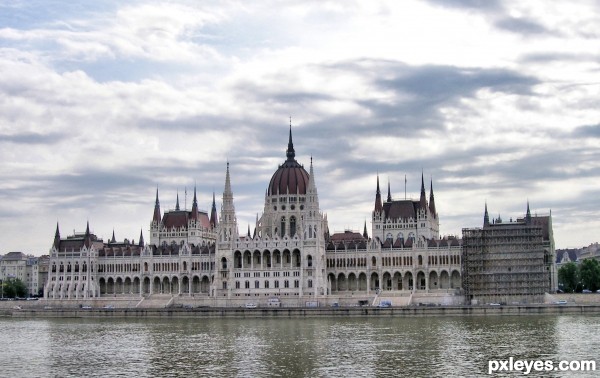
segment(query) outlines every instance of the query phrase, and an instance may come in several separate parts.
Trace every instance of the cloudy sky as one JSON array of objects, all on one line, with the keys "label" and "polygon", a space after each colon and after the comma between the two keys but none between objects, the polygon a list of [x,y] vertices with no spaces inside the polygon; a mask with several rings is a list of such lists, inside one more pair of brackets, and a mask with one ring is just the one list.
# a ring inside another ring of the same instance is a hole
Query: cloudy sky
[{"label": "cloudy sky", "polygon": [[38,255],[48,252],[58,220],[63,236],[85,229],[86,220],[96,234],[107,239],[115,229],[117,239],[147,237],[157,185],[162,208],[174,207],[176,195],[190,207],[192,187],[196,184],[201,208],[209,209],[214,190],[218,200],[223,189],[226,160],[230,161],[236,207],[242,233],[264,207],[264,192],[272,174],[284,160],[291,115],[297,160],[307,168],[312,154],[322,210],[328,214],[331,231],[362,228],[373,207],[377,171],[383,187],[390,181],[394,198],[404,198],[404,176],[408,196],[419,196],[421,171],[433,184],[443,234],[461,234],[461,228],[481,226],[485,201],[494,217],[522,217],[529,199],[533,213],[553,215],[556,247],[580,247],[600,239],[600,6],[597,1],[430,0],[426,1],[174,1],[82,2],[42,0],[0,1],[0,228],[2,236],[1,253],[17,250]]}]

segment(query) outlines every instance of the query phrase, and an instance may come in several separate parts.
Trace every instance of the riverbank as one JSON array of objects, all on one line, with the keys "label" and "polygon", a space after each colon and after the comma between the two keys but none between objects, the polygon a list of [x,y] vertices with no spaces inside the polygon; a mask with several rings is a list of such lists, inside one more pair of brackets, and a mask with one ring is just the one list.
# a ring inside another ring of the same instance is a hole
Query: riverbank
[{"label": "riverbank", "polygon": [[374,307],[302,308],[215,308],[211,307],[195,308],[166,308],[162,309],[116,308],[80,309],[58,308],[0,309],[0,315],[5,317],[22,318],[127,318],[135,317],[162,318],[254,318],[327,317],[411,317],[434,316],[455,316],[550,315],[577,314],[600,314],[600,305],[515,305],[513,306],[425,306],[381,308]]}]

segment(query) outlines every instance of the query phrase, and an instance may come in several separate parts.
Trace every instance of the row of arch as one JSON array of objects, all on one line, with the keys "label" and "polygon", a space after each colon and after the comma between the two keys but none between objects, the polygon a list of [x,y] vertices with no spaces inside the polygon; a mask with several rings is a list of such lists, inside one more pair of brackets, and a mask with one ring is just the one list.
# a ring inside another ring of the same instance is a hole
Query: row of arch
[{"label": "row of arch", "polygon": [[[302,265],[302,259],[300,251],[297,248],[292,251],[285,249],[282,252],[276,249],[272,251],[266,250],[262,252],[258,250],[254,250],[254,253],[247,250],[243,252],[236,250],[233,256],[233,269],[267,269],[274,268],[278,269],[295,268],[300,268]],[[311,255],[307,255],[306,258],[307,267],[312,267],[313,260]],[[224,257],[221,260],[221,269],[227,269],[228,260]]]},{"label": "row of arch", "polygon": [[100,295],[113,295],[148,294],[168,294],[172,295],[189,294],[204,294],[208,295],[213,277],[206,275],[193,275],[191,278],[185,275],[180,278],[177,276],[167,276],[150,278],[146,277],[142,280],[138,277],[131,278],[129,277],[117,277],[99,278],[99,285]]},{"label": "row of arch", "polygon": [[416,275],[409,271],[403,273],[398,271],[394,272],[384,272],[381,276],[376,272],[371,273],[369,277],[365,272],[356,273],[352,272],[347,274],[343,273],[335,274],[330,272],[327,277],[328,281],[328,285],[331,292],[356,291],[367,291],[379,289],[384,290],[424,290],[453,289],[460,288],[461,284],[461,276],[458,270],[446,271],[448,270],[434,271],[426,272],[419,270]]}]

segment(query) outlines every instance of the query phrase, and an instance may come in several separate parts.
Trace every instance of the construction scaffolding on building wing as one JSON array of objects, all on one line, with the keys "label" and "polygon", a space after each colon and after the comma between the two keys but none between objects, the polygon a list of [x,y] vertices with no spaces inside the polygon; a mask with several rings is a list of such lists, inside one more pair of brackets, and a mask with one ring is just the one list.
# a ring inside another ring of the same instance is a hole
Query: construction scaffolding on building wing
[{"label": "construction scaffolding on building wing", "polygon": [[472,304],[485,304],[494,303],[503,304],[544,303],[544,293],[552,292],[555,285],[554,247],[552,238],[551,221],[539,222],[539,217],[532,217],[529,212],[525,218],[503,223],[499,217],[490,224],[487,209],[483,228],[463,228],[462,263],[463,279],[462,283],[466,302]]}]

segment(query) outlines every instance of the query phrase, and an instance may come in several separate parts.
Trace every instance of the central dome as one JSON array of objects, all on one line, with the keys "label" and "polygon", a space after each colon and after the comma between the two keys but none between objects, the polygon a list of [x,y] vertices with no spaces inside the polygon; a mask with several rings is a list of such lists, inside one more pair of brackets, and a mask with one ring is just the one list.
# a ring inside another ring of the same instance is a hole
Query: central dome
[{"label": "central dome", "polygon": [[295,159],[295,152],[293,146],[291,128],[290,128],[288,148],[286,152],[287,160],[278,169],[273,175],[270,181],[267,195],[282,195],[291,194],[304,195],[308,186],[309,176],[307,172]]}]

